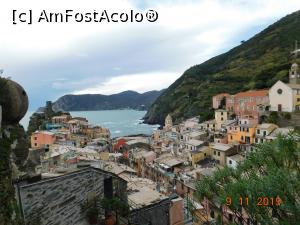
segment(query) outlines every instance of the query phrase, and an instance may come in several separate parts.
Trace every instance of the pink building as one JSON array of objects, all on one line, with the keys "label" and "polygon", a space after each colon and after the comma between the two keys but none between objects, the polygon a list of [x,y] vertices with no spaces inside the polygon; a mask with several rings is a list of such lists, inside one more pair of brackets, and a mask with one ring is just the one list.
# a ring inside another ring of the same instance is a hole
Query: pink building
[{"label": "pink building", "polygon": [[258,113],[259,109],[258,107],[262,105],[262,106],[266,106],[269,105],[269,101],[268,90],[259,90],[255,91],[250,91],[237,93],[234,97],[234,105],[233,110],[236,115],[240,118],[247,116],[251,116],[256,119],[258,119],[259,115]]},{"label": "pink building", "polygon": [[259,115],[259,109],[260,107],[265,108],[269,105],[269,101],[268,90],[252,90],[244,92],[240,92],[234,95],[231,95],[227,93],[222,93],[217,95],[213,97],[212,102],[213,100],[213,108],[216,109],[221,107],[223,102],[225,97],[225,107],[227,111],[234,112],[238,118],[241,118],[246,116],[250,116],[256,119],[258,119]]},{"label": "pink building", "polygon": [[213,108],[215,109],[219,109],[221,106],[223,98],[226,102],[227,98],[231,95],[227,93],[221,93],[213,97]]},{"label": "pink building", "polygon": [[31,147],[35,149],[46,147],[53,144],[56,140],[54,133],[46,131],[35,131],[31,136]]}]

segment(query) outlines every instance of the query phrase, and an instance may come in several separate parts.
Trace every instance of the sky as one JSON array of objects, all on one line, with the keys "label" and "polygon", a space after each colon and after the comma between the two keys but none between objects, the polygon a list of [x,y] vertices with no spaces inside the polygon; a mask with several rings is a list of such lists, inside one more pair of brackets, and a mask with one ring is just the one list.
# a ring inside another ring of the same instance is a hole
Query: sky
[{"label": "sky", "polygon": [[[158,90],[166,88],[182,75],[185,70],[192,66],[203,62],[240,44],[241,40],[246,40],[286,15],[300,9],[300,0],[294,0],[198,0],[148,0],[144,1],[134,0],[91,0],[87,1],[77,0],[48,0],[44,1],[34,0],[11,0],[2,2],[0,8],[0,68],[4,69],[3,77],[10,77],[22,85],[28,93],[30,102],[30,110],[34,110],[43,105],[48,99],[53,101],[66,94],[111,94],[133,89],[141,93],[152,90]],[[38,23],[37,19],[42,11],[51,12],[63,12],[69,9],[81,13],[106,10],[110,13],[127,13],[131,11],[145,13],[150,9],[155,10],[159,18],[154,22],[128,22],[78,23],[71,21],[67,23]],[[23,23],[13,24],[13,9],[19,13],[32,10],[33,16],[33,25]]]}]

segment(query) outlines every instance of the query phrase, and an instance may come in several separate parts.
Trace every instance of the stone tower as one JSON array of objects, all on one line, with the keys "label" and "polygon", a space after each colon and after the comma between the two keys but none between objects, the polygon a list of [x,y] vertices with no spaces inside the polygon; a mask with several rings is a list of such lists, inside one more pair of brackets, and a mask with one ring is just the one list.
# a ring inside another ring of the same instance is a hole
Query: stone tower
[{"label": "stone tower", "polygon": [[165,130],[171,130],[171,129],[173,125],[173,123],[172,118],[170,114],[169,113],[165,119]]},{"label": "stone tower", "polygon": [[299,67],[297,63],[293,63],[289,72],[289,83],[292,84],[300,84],[300,72]]}]

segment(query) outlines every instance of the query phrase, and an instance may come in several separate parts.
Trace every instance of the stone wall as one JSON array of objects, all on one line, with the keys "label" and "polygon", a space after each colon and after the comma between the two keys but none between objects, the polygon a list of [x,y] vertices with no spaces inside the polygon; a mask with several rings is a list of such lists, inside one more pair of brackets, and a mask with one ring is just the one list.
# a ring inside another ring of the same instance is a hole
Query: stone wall
[{"label": "stone wall", "polygon": [[[104,197],[104,179],[110,178],[112,175],[99,169],[91,168],[87,168],[85,169],[61,176],[40,181],[32,184],[18,185],[20,203],[22,208],[23,216],[26,225],[31,225],[37,222],[38,220],[41,225],[76,225],[85,218],[85,213],[82,207],[91,196]],[[125,190],[121,191],[124,193],[126,189],[126,184],[125,186]]]},{"label": "stone wall", "polygon": [[140,209],[133,210],[130,215],[130,220],[133,224],[144,225],[168,225],[170,224],[169,211],[171,203],[171,202],[168,198],[157,203],[144,207]]}]

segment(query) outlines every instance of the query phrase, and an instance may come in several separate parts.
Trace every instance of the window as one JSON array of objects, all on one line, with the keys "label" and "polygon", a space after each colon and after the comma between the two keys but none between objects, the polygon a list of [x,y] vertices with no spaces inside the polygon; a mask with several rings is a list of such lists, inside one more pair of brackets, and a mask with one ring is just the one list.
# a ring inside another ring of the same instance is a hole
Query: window
[{"label": "window", "polygon": [[214,151],[214,155],[216,155],[216,151]]},{"label": "window", "polygon": [[249,128],[247,128],[246,131],[249,132]]},{"label": "window", "polygon": [[297,102],[300,102],[300,98],[297,98]]},{"label": "window", "polygon": [[223,117],[221,117],[221,121],[223,121]]},{"label": "window", "polygon": [[37,140],[37,137],[34,137],[34,140]]},{"label": "window", "polygon": [[221,115],[223,115],[223,112],[221,112]]},{"label": "window", "polygon": [[258,134],[260,134],[260,130],[258,128],[257,133]]},{"label": "window", "polygon": [[232,141],[233,137],[233,136],[231,135],[230,137]]},{"label": "window", "polygon": [[243,141],[244,140],[244,136],[241,136],[241,140]]},{"label": "window", "polygon": [[204,153],[204,156],[206,156],[206,153]]},{"label": "window", "polygon": [[37,143],[34,143],[34,146],[37,146]]},{"label": "window", "polygon": [[266,131],[263,131],[263,136],[266,136]]},{"label": "window", "polygon": [[233,161],[229,160],[229,164],[232,164],[232,162]]},{"label": "window", "polygon": [[220,156],[220,152],[218,152],[218,156]]},{"label": "window", "polygon": [[258,143],[258,138],[255,138],[255,143]]},{"label": "window", "polygon": [[283,90],[282,92],[282,89],[278,89],[277,92],[278,94],[282,94]]}]

